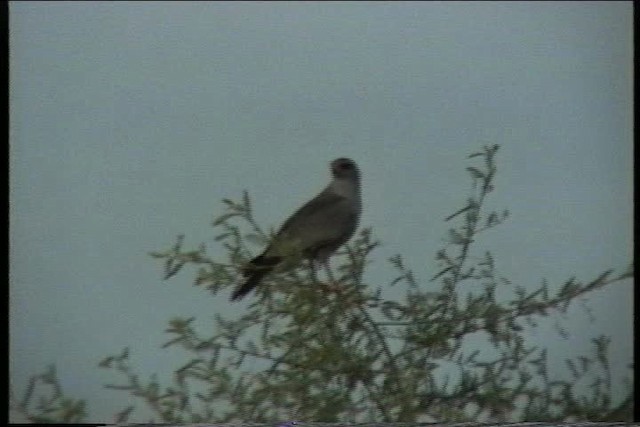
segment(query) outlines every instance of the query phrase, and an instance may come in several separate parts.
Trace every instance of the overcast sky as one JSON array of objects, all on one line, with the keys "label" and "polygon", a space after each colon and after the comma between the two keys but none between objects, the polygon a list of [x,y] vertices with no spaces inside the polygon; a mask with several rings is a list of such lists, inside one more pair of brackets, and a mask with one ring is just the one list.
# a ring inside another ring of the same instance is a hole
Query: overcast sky
[{"label": "overcast sky", "polygon": [[[264,227],[278,227],[290,213],[328,183],[328,161],[345,155],[357,161],[363,173],[364,226],[371,226],[382,244],[365,279],[374,287],[392,278],[386,259],[400,252],[425,289],[436,285],[427,281],[437,271],[434,256],[451,226],[442,220],[463,205],[468,193],[467,156],[487,144],[500,144],[496,186],[489,207],[510,210],[510,221],[484,236],[482,244],[493,251],[500,274],[523,286],[536,287],[546,277],[554,290],[573,274],[586,282],[610,267],[623,271],[632,259],[632,2],[435,3],[429,2],[280,3],[256,2],[11,2],[10,7],[10,186],[10,370],[12,385],[21,394],[29,377],[55,362],[66,393],[89,401],[90,422],[107,422],[127,403],[127,394],[101,388],[115,377],[96,366],[99,360],[130,345],[133,365],[144,375],[161,371],[160,380],[168,380],[184,355],[158,349],[168,338],[163,332],[169,318],[196,316],[198,327],[209,328],[215,313],[243,309],[245,302],[229,307],[228,292],[215,296],[193,285],[189,271],[163,283],[159,263],[147,256],[149,251],[167,249],[182,232],[189,247],[206,241],[211,255],[223,256],[209,222],[223,210],[222,198],[238,198],[246,188],[252,198],[257,218]],[[617,388],[632,356],[632,280],[588,296],[598,322],[591,324],[577,304],[565,319],[572,339],[562,343],[553,331],[542,329],[531,338],[551,347],[554,363],[562,373],[564,357],[590,351],[590,338],[602,333],[612,335],[612,360]]]}]

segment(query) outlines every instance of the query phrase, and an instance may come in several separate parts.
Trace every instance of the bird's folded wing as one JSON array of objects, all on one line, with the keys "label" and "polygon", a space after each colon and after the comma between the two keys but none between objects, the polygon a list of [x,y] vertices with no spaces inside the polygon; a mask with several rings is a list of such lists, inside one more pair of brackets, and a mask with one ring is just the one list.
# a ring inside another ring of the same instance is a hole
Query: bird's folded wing
[{"label": "bird's folded wing", "polygon": [[331,242],[342,242],[350,237],[357,225],[357,207],[350,199],[327,191],[321,193],[298,210],[284,223],[268,251],[269,256],[279,254],[284,246],[293,245],[300,250],[306,250]]}]

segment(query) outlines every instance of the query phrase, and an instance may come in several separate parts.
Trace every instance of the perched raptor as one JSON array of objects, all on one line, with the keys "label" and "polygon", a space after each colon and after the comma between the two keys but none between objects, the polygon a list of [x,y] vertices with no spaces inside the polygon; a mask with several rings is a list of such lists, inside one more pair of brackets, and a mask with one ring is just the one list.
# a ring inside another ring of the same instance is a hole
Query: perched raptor
[{"label": "perched raptor", "polygon": [[259,284],[261,279],[287,258],[297,254],[313,261],[326,263],[330,256],[353,235],[357,227],[361,211],[360,175],[356,162],[347,158],[338,158],[330,163],[332,180],[325,189],[299,209],[285,221],[271,243],[262,254],[250,261],[243,271],[246,281],[234,291],[231,297],[232,301],[239,300]]}]

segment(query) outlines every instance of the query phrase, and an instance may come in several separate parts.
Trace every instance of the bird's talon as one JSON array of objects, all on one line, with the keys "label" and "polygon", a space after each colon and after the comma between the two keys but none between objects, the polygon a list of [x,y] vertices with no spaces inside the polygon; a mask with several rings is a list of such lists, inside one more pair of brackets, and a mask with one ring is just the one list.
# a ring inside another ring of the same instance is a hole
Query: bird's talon
[{"label": "bird's talon", "polygon": [[327,293],[329,293],[342,294],[343,290],[343,287],[338,283],[331,283],[333,284],[325,283],[321,282],[320,285],[323,290]]}]

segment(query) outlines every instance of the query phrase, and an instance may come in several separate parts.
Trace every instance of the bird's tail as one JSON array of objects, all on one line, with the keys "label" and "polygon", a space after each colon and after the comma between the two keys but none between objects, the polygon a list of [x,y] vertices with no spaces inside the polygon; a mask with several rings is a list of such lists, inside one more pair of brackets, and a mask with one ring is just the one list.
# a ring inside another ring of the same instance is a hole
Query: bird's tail
[{"label": "bird's tail", "polygon": [[280,257],[267,257],[260,255],[252,260],[244,270],[243,275],[249,278],[231,294],[231,301],[240,300],[245,295],[255,288],[258,285],[265,275],[272,271],[276,264],[280,261]]}]

